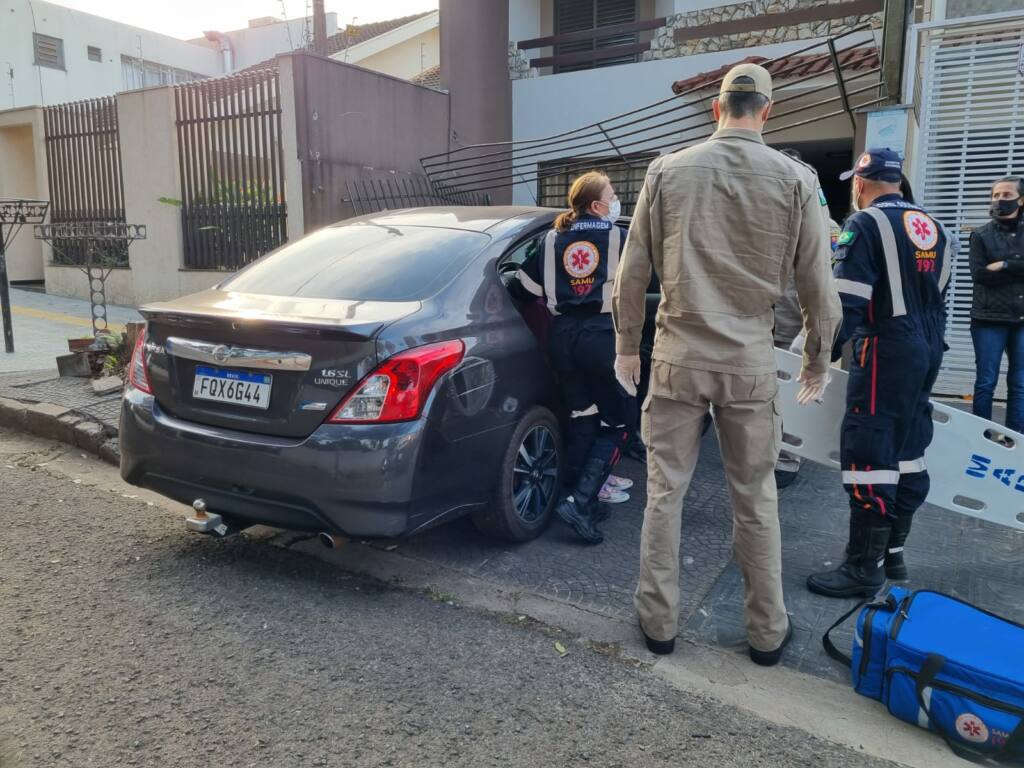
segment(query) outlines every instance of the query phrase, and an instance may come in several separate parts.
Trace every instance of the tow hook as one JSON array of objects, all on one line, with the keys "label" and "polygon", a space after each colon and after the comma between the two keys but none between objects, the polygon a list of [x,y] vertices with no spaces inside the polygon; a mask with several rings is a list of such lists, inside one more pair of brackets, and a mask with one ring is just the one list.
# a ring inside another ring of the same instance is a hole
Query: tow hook
[{"label": "tow hook", "polygon": [[192,505],[195,514],[185,519],[186,529],[194,532],[222,537],[226,536],[229,531],[229,527],[224,521],[221,515],[207,511],[206,502],[200,498],[194,501]]}]

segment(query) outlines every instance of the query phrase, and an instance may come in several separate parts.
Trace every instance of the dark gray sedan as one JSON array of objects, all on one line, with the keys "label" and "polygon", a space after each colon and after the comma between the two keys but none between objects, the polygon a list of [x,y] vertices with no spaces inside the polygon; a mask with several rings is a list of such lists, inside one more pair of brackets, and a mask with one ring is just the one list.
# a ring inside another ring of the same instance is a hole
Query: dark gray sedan
[{"label": "dark gray sedan", "polygon": [[121,415],[121,473],[125,480],[219,514],[228,528],[256,524],[361,537],[392,536],[414,532],[468,514],[483,531],[514,540],[532,539],[548,524],[558,487],[561,458],[560,402],[543,351],[546,310],[536,305],[517,306],[505,287],[532,242],[549,229],[557,211],[522,207],[452,208],[389,212],[345,221],[286,245],[205,292],[141,309],[148,325],[135,350]]}]

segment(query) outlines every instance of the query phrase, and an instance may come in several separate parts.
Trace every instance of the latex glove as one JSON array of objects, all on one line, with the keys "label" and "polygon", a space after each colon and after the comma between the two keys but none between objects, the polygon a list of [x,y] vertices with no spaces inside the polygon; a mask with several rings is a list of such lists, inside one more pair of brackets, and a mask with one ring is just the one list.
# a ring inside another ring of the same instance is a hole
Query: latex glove
[{"label": "latex glove", "polygon": [[636,396],[641,374],[641,360],[639,355],[629,356],[617,355],[614,364],[614,371],[616,379],[629,396]]},{"label": "latex glove", "polygon": [[802,369],[796,381],[804,384],[797,395],[797,402],[801,405],[806,405],[812,401],[821,403],[826,389],[831,380],[829,373],[813,374]]},{"label": "latex glove", "polygon": [[800,332],[792,341],[788,349],[789,352],[797,355],[802,356],[803,354],[806,341],[806,336],[804,332]]}]

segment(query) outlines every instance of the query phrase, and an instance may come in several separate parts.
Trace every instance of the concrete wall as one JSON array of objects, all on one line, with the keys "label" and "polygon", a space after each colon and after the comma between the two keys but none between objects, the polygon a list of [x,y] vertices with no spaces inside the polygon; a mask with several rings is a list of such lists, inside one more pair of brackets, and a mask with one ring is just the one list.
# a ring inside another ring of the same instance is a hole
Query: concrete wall
[{"label": "concrete wall", "polygon": [[[453,147],[478,143],[506,141],[512,139],[512,85],[508,69],[508,48],[510,28],[509,0],[440,0],[441,28],[441,86],[449,91],[451,98],[451,140]],[[512,198],[510,189],[492,191],[494,202],[507,202]]]},{"label": "concrete wall", "polygon": [[425,70],[440,63],[440,34],[437,26],[380,52],[363,58],[349,58],[349,63],[355,63],[362,67],[401,78],[411,78]]},{"label": "concrete wall", "polygon": [[[39,199],[45,200],[49,198],[46,171],[45,151],[43,141],[42,110],[37,108],[25,108],[0,112],[0,197]],[[10,281],[36,281],[44,278],[43,265],[49,254],[49,248],[43,243],[34,239],[31,226],[25,226],[13,241],[7,253],[8,274]]]},{"label": "concrete wall", "polygon": [[[108,95],[123,89],[121,56],[124,55],[206,75],[221,74],[221,55],[214,50],[168,36],[37,0],[0,0],[0,108],[30,105],[47,105]],[[65,70],[35,66],[34,61],[33,31],[63,40]],[[95,62],[88,59],[87,46],[100,47],[102,62]],[[14,70],[12,100],[11,95],[12,81],[7,72],[8,62]]]},{"label": "concrete wall", "polygon": [[[344,199],[348,194],[346,183],[364,179],[383,179],[422,174],[421,157],[445,151],[448,120],[448,96],[440,92],[339,61],[306,54],[293,54],[281,60],[289,60],[294,79],[294,96],[297,119],[295,151],[301,168],[303,220],[306,233],[354,214]],[[297,196],[289,186],[288,200],[290,207]],[[292,160],[286,147],[286,171]]]}]

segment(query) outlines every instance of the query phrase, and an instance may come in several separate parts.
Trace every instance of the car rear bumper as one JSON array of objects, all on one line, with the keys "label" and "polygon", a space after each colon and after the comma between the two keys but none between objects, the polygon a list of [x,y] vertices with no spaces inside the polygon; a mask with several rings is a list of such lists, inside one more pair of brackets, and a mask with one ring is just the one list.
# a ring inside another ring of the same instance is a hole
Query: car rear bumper
[{"label": "car rear bumper", "polygon": [[413,492],[423,430],[423,421],[381,425],[323,425],[305,439],[277,438],[211,427],[178,419],[163,411],[153,397],[128,387],[122,403],[120,435],[122,478],[131,484],[148,488],[187,504],[202,497],[209,508],[241,524],[263,524],[296,530],[323,531],[361,537],[397,536],[418,527],[413,515]]}]

